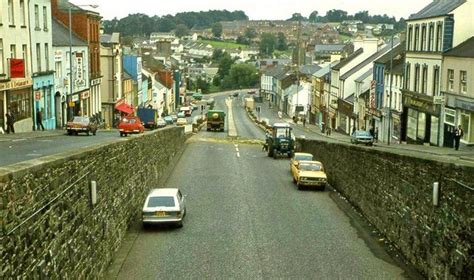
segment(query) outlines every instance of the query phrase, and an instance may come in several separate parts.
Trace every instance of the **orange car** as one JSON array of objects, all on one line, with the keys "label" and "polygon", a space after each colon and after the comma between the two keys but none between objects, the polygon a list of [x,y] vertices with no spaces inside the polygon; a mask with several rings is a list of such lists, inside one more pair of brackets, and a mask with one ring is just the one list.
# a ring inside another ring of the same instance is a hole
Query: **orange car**
[{"label": "orange car", "polygon": [[144,127],[140,118],[139,117],[125,116],[127,117],[122,117],[121,121],[118,127],[119,128],[120,136],[126,136],[129,134],[139,133],[143,133],[144,131]]}]

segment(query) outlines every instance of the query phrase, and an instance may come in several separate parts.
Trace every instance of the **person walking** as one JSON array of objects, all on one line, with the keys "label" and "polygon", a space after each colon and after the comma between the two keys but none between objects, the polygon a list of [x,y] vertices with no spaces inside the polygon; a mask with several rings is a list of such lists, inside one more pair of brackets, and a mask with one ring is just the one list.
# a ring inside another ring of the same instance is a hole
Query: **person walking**
[{"label": "person walking", "polygon": [[42,113],[40,109],[38,107],[36,114],[36,121],[38,131],[41,128],[43,132],[45,130],[43,125],[42,122]]},{"label": "person walking", "polygon": [[303,127],[305,127],[306,121],[306,117],[304,117],[302,121],[303,123]]},{"label": "person walking", "polygon": [[11,111],[8,111],[6,115],[6,124],[7,126],[6,131],[8,135],[10,132],[15,133],[14,126],[15,119]]},{"label": "person walking", "polygon": [[464,133],[462,128],[460,124],[456,130],[455,128],[454,134],[455,150],[459,150],[460,140],[463,136]]}]

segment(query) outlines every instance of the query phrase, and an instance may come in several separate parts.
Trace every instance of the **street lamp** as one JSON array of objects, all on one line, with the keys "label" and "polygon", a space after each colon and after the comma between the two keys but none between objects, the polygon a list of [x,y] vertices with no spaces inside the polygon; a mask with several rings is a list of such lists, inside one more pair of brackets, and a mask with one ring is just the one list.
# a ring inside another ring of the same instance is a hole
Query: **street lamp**
[{"label": "street lamp", "polygon": [[[73,73],[72,66],[72,12],[73,4],[69,3],[68,11],[69,23],[69,65],[70,69],[69,74],[69,90],[70,90],[69,94],[69,98],[67,98],[68,101],[67,108],[68,106],[67,115],[68,120],[70,120],[72,116],[72,108],[70,108],[70,102],[72,97],[73,91],[73,81],[72,77]],[[82,5],[73,5],[76,7],[86,7],[97,8],[100,6],[93,4],[84,4]]]}]

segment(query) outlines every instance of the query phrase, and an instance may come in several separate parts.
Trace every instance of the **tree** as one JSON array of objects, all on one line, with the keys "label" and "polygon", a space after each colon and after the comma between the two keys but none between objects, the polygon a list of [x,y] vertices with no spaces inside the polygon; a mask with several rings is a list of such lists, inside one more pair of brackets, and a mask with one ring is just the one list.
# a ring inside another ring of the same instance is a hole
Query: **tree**
[{"label": "tree", "polygon": [[231,67],[234,62],[234,61],[230,56],[228,53],[224,53],[221,58],[219,63],[219,67],[217,73],[217,77],[218,75],[220,79],[224,79],[224,77],[228,75]]},{"label": "tree", "polygon": [[275,48],[276,44],[276,38],[273,34],[269,33],[264,33],[261,35],[259,48],[260,54],[261,54],[265,56],[271,56]]},{"label": "tree", "polygon": [[332,22],[341,22],[347,19],[347,17],[348,13],[346,11],[334,9],[327,11],[327,12],[325,17],[327,21]]},{"label": "tree", "polygon": [[215,49],[213,52],[211,59],[214,63],[215,62],[219,63],[223,56],[224,56],[225,52],[221,49]]},{"label": "tree", "polygon": [[180,24],[178,25],[177,25],[175,30],[175,34],[178,38],[182,38],[182,37],[190,35],[189,34],[189,28],[184,24]]},{"label": "tree", "polygon": [[220,38],[222,36],[223,28],[221,23],[218,22],[213,24],[211,30],[212,28],[212,32],[214,36],[215,37]]},{"label": "tree", "polygon": [[318,11],[313,11],[309,16],[308,21],[309,19],[309,21],[314,23],[318,21],[318,13],[319,15]]},{"label": "tree", "polygon": [[228,76],[223,80],[222,87],[227,89],[234,88],[234,89],[241,88],[247,88],[254,87],[258,84],[259,80],[258,72],[255,66],[248,64],[234,64],[231,68]]},{"label": "tree", "polygon": [[257,37],[257,32],[255,28],[249,28],[251,27],[247,28],[244,34],[245,37],[251,40]]},{"label": "tree", "polygon": [[250,43],[249,39],[246,37],[241,35],[237,37],[236,42],[236,43],[240,44],[249,45]]},{"label": "tree", "polygon": [[207,93],[209,89],[209,83],[204,79],[203,79],[199,76],[196,81],[196,88],[201,90],[203,93]]},{"label": "tree", "polygon": [[286,21],[306,21],[306,18],[299,13],[293,13],[292,17]]},{"label": "tree", "polygon": [[287,43],[286,38],[283,32],[279,32],[278,35],[276,45],[276,49],[280,51],[283,51],[288,49],[288,47]]}]

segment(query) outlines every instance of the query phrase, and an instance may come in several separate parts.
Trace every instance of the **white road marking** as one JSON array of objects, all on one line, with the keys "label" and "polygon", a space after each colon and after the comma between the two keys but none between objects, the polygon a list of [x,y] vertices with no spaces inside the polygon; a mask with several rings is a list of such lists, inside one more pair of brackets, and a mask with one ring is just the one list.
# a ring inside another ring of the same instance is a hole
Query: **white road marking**
[{"label": "white road marking", "polygon": [[42,154],[34,153],[30,153],[32,154],[28,154],[25,156],[31,157],[35,157],[42,156]]},{"label": "white road marking", "polygon": [[12,142],[16,142],[25,141],[28,139],[16,139],[12,140]]},{"label": "white road marking", "polygon": [[53,140],[39,140],[39,142],[53,142]]},{"label": "white road marking", "polygon": [[236,148],[236,152],[239,152],[239,148]]},{"label": "white road marking", "polygon": [[241,153],[237,152],[237,157],[240,158],[240,154]]}]

